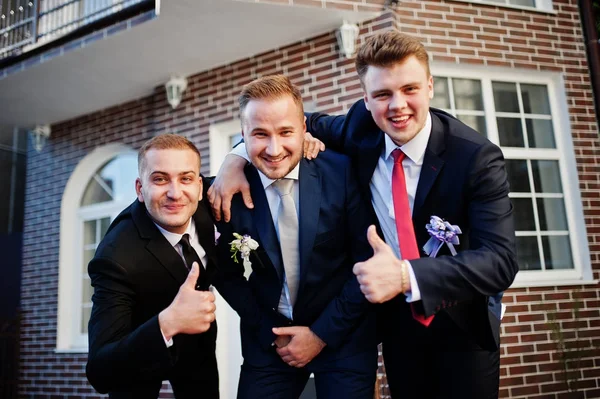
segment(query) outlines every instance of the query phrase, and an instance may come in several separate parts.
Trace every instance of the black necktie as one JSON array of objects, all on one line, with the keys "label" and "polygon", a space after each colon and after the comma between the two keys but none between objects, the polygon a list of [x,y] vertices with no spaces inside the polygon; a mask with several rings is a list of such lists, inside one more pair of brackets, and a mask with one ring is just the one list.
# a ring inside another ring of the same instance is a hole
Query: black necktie
[{"label": "black necktie", "polygon": [[202,290],[204,291],[208,289],[208,287],[205,283],[203,277],[205,273],[203,273],[203,265],[197,253],[191,245],[190,242],[189,234],[185,233],[182,237],[179,243],[181,245],[182,249],[183,256],[188,270],[191,269],[193,262],[197,262],[199,267],[200,274],[197,281],[196,286],[196,290]]}]

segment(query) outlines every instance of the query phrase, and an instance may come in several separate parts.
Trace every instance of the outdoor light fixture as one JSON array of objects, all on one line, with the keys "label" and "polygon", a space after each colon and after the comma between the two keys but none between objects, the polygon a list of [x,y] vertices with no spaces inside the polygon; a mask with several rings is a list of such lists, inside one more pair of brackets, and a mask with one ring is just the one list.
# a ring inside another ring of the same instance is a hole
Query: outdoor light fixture
[{"label": "outdoor light fixture", "polygon": [[356,41],[358,37],[359,33],[359,27],[355,24],[351,24],[346,21],[344,21],[342,25],[336,33],[338,44],[340,49],[344,54],[346,58],[351,58],[355,52],[356,46]]},{"label": "outdoor light fixture", "polygon": [[183,97],[183,93],[187,87],[187,79],[183,77],[173,76],[169,80],[165,85],[166,93],[168,102],[172,107],[174,109],[179,105]]},{"label": "outdoor light fixture", "polygon": [[48,138],[50,137],[51,131],[50,125],[37,125],[33,130],[29,132],[32,140],[34,149],[38,152],[41,152]]}]

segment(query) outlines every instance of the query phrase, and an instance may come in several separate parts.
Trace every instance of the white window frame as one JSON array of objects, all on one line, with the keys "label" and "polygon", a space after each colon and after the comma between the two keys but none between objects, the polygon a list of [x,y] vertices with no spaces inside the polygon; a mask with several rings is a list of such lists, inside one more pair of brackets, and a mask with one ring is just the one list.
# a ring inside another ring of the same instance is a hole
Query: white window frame
[{"label": "white window frame", "polygon": [[513,8],[517,9],[556,14],[556,12],[553,6],[553,0],[535,0],[535,6],[531,7],[527,6],[522,6],[508,3],[509,0],[505,0],[505,3],[489,0],[457,0],[455,1],[470,3],[481,4],[499,7],[508,8]]},{"label": "white window frame", "polygon": [[481,80],[487,136],[495,144],[499,145],[499,138],[496,124],[492,81],[543,85],[547,87],[557,149],[527,148],[515,148],[501,147],[506,159],[546,159],[559,160],[560,175],[563,191],[574,269],[568,270],[519,271],[512,287],[548,286],[594,283],[587,235],[574,150],[563,76],[557,72],[533,71],[477,66],[438,64],[433,63],[431,67],[432,75],[442,77],[472,79]]},{"label": "white window frame", "polygon": [[60,232],[58,299],[56,352],[67,352],[86,353],[88,349],[88,336],[80,333],[82,300],[83,263],[83,221],[109,216],[113,218],[130,203],[113,202],[88,206],[84,210],[80,210],[80,203],[88,183],[102,166],[119,155],[134,152],[131,148],[122,144],[110,144],[95,149],[78,163],[67,183],[63,195],[61,205]]}]

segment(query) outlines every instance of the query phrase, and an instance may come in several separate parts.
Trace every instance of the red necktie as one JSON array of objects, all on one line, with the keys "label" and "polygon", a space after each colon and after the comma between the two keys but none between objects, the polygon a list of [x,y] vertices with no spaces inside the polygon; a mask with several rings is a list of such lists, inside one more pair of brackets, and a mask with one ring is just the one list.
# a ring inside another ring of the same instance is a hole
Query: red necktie
[{"label": "red necktie", "polygon": [[[411,213],[407,193],[405,175],[402,162],[406,155],[401,149],[397,149],[392,152],[394,159],[394,164],[392,176],[392,189],[394,209],[397,233],[400,251],[403,259],[408,260],[417,259],[420,257],[413,226]],[[416,311],[411,302],[411,309],[413,314],[413,318],[425,326],[429,326],[434,316],[426,318],[421,314]]]}]

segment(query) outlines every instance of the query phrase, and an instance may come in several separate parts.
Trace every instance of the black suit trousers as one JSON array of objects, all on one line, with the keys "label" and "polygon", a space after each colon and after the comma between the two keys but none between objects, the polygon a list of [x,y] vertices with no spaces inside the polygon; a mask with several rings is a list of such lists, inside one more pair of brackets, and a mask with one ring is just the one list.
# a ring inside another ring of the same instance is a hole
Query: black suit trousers
[{"label": "black suit trousers", "polygon": [[400,310],[401,316],[380,325],[383,344],[383,355],[388,382],[393,399],[497,399],[499,391],[500,350],[491,351],[482,349],[463,331],[459,328],[445,312],[438,312],[429,327],[425,327],[414,320],[406,303],[396,303],[395,309]]}]

